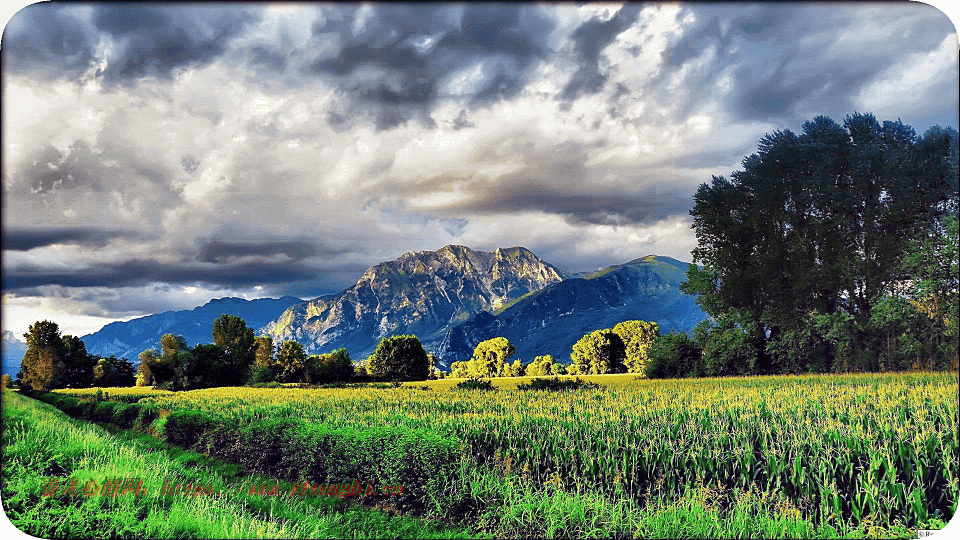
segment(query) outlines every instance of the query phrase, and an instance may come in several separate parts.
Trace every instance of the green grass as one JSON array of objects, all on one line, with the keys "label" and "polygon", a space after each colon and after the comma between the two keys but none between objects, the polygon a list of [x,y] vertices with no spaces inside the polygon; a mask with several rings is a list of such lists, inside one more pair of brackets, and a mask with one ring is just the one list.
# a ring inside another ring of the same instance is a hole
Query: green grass
[{"label": "green grass", "polygon": [[[332,497],[273,497],[247,494],[239,486],[241,481],[284,484],[273,479],[244,475],[237,466],[221,463],[200,454],[172,448],[151,437],[129,431],[111,430],[70,418],[50,406],[5,390],[3,394],[3,463],[2,496],[8,519],[22,531],[37,537],[144,538],[362,538],[402,537],[415,538],[467,538],[476,536],[470,531],[408,516],[397,516]],[[83,484],[91,480],[103,485],[105,478],[140,478],[149,492],[137,496],[131,493],[110,497],[59,494],[49,497],[42,496],[44,485],[52,478],[79,480]],[[192,496],[160,495],[163,483],[213,486],[213,494]]]},{"label": "green grass", "polygon": [[[423,516],[447,520],[460,519],[478,535],[501,537],[753,537],[808,538],[915,537],[916,528],[937,529],[955,513],[957,438],[957,374],[902,374],[819,375],[654,381],[627,375],[581,376],[605,388],[571,392],[516,391],[517,384],[533,378],[492,379],[496,392],[453,390],[459,380],[420,382],[397,388],[277,389],[229,388],[201,390],[148,398],[147,402],[172,411],[201,411],[228,427],[295,418],[330,429],[366,430],[388,426],[460,440],[459,464],[445,474],[441,500],[423,508]],[[216,462],[193,452],[165,448],[153,438],[117,431],[112,437],[147,455],[164,450],[167,461],[188,472],[206,470],[226,481],[244,475],[238,467]],[[243,508],[257,516],[282,516],[289,529],[309,515],[273,509],[275,498],[248,497]],[[383,526],[373,535],[397,536]],[[388,444],[375,447],[396,453]]]}]

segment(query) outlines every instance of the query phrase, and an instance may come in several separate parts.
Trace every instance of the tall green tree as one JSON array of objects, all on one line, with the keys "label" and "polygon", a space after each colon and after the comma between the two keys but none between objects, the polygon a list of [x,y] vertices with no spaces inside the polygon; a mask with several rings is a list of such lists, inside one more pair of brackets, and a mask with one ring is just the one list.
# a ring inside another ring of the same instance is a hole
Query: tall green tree
[{"label": "tall green tree", "polygon": [[223,314],[213,323],[212,333],[215,346],[222,347],[226,355],[226,367],[221,376],[222,385],[236,385],[241,384],[247,379],[256,354],[254,333],[252,329],[248,328],[244,319],[238,316]]},{"label": "tall green tree", "polygon": [[393,380],[426,380],[429,375],[429,359],[419,339],[414,335],[399,335],[385,338],[380,341],[374,352],[367,361],[367,370],[372,376]]},{"label": "tall green tree", "polygon": [[248,382],[253,383],[264,383],[277,381],[279,375],[280,367],[274,356],[274,350],[272,337],[268,336],[260,336],[255,338],[254,349],[254,360]]},{"label": "tall green tree", "polygon": [[276,357],[279,368],[278,381],[287,383],[292,382],[304,382],[307,376],[306,371],[306,365],[307,355],[302,346],[299,342],[292,340],[287,340],[280,345]]},{"label": "tall green tree", "polygon": [[136,379],[133,364],[125,358],[119,359],[112,355],[111,356],[98,358],[93,370],[93,385],[100,387],[128,387],[134,385]]},{"label": "tall green tree", "polygon": [[571,355],[571,364],[576,374],[597,374],[622,373],[626,371],[624,363],[626,356],[625,346],[620,336],[609,329],[594,331],[582,337],[573,347]]},{"label": "tall green tree", "polygon": [[[805,123],[799,135],[785,129],[762,138],[758,148],[729,179],[714,176],[712,183],[700,185],[692,213],[699,246],[692,253],[703,269],[690,265],[685,291],[698,294],[701,307],[717,322],[717,333],[735,328],[745,335],[733,341],[738,349],[751,348],[758,372],[777,372],[817,364],[825,353],[831,365],[835,364],[839,341],[820,336],[803,336],[802,329],[818,316],[838,335],[842,326],[852,344],[847,352],[855,357],[843,359],[861,369],[874,369],[877,354],[870,324],[874,306],[904,277],[900,262],[910,241],[953,205],[957,198],[956,130],[932,130],[919,139],[911,128],[899,122],[879,122],[870,114],[853,114],[842,125],[822,116]],[[826,352],[815,346],[806,355],[796,346],[778,348],[776,342],[816,343],[823,338],[829,344]]]},{"label": "tall green tree", "polygon": [[304,382],[312,384],[321,384],[350,381],[355,373],[353,362],[345,348],[341,348],[329,353],[309,357],[306,364],[305,378]]},{"label": "tall green tree", "polygon": [[62,385],[77,388],[89,387],[94,384],[94,368],[97,363],[97,358],[89,354],[82,340],[75,336],[67,335],[63,337],[64,353],[64,367],[61,378]]},{"label": "tall green tree", "polygon": [[23,384],[28,386],[32,389],[44,391],[62,386],[61,378],[65,370],[65,364],[64,360],[67,350],[62,338],[59,327],[55,322],[45,320],[34,323],[24,335],[27,345],[27,350],[22,359],[20,373],[18,377]]},{"label": "tall green tree", "polygon": [[506,373],[509,367],[506,361],[516,350],[506,337],[496,337],[479,343],[475,348],[469,365],[470,377],[489,377],[508,376]]},{"label": "tall green tree", "polygon": [[657,323],[637,320],[622,321],[614,326],[612,331],[618,335],[624,343],[625,355],[624,364],[628,373],[644,374],[646,362],[648,361],[648,349],[659,334],[659,327]]}]

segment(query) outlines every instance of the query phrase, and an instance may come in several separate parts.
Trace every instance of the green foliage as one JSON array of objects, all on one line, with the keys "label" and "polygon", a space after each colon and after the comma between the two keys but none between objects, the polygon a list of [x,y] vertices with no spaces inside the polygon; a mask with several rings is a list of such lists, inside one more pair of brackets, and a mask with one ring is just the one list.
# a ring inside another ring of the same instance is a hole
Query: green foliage
[{"label": "green foliage", "polygon": [[645,366],[648,359],[648,350],[653,341],[659,334],[659,327],[657,323],[637,320],[619,322],[611,330],[620,337],[624,344],[625,350],[624,364],[628,373],[645,373]]},{"label": "green foliage", "polygon": [[94,385],[94,370],[98,360],[87,352],[85,345],[78,337],[67,335],[63,337],[64,352],[63,363],[64,364],[61,379],[63,386],[70,386],[76,388],[84,388]]},{"label": "green foliage", "polygon": [[582,337],[573,347],[571,355],[571,366],[575,366],[576,374],[597,374],[622,373],[626,371],[624,363],[626,356],[624,344],[620,336],[609,329],[595,331]]},{"label": "green foliage", "polygon": [[489,380],[483,380],[476,378],[473,378],[460,382],[454,387],[459,390],[473,390],[492,391],[496,389]]},{"label": "green foliage", "polygon": [[276,380],[276,375],[270,366],[262,365],[255,365],[251,368],[251,372],[247,382],[249,385],[254,386],[270,383],[280,384]]},{"label": "green foliage", "polygon": [[684,333],[673,333],[657,336],[654,340],[648,352],[649,359],[645,369],[647,378],[673,378],[690,376],[695,374],[701,370],[702,360],[702,351],[699,346]]},{"label": "green foliage", "polygon": [[306,362],[307,356],[302,346],[299,342],[292,340],[287,340],[282,344],[277,352],[277,363],[279,367],[279,372],[277,378],[278,381],[287,383],[292,382],[301,382],[306,380]]},{"label": "green foliage", "polygon": [[[698,295],[698,303],[718,324],[704,335],[705,367],[709,373],[764,373],[820,370],[877,369],[886,331],[873,326],[875,307],[908,280],[921,284],[924,267],[946,276],[951,248],[939,249],[933,245],[958,244],[936,241],[939,220],[957,206],[957,131],[935,127],[918,139],[913,129],[898,122],[879,122],[870,114],[853,114],[840,125],[823,116],[804,123],[801,134],[781,130],[762,138],[757,152],[744,160],[743,169],[699,187],[692,212],[698,243],[693,256],[704,268],[690,267],[684,291]],[[925,234],[930,243],[912,252],[945,255],[935,264],[904,257]]]},{"label": "green foliage", "polygon": [[427,354],[418,338],[413,335],[399,335],[382,339],[376,349],[367,362],[367,370],[372,376],[393,380],[426,380],[429,375],[429,360]]},{"label": "green foliage", "polygon": [[309,357],[306,362],[306,377],[304,382],[312,384],[323,384],[348,381],[352,379],[354,374],[354,364],[345,348],[340,348],[331,353]]},{"label": "green foliage", "polygon": [[168,443],[177,445],[186,448],[191,448],[196,444],[202,434],[213,427],[214,420],[203,412],[188,410],[179,410],[173,412],[167,417],[163,432],[163,436]]},{"label": "green foliage", "polygon": [[480,342],[476,347],[467,367],[470,377],[489,377],[508,376],[509,365],[505,361],[517,350],[505,337],[497,337]]},{"label": "green foliage", "polygon": [[113,354],[109,357],[103,358],[99,358],[93,370],[93,385],[103,387],[125,387],[134,386],[136,379],[133,364],[126,359],[117,359]]},{"label": "green foliage", "polygon": [[27,345],[27,350],[23,356],[19,378],[24,386],[31,389],[43,391],[63,386],[61,377],[65,369],[64,358],[67,351],[60,333],[59,327],[55,322],[44,320],[30,326],[28,332],[24,334]]},{"label": "green foliage", "polygon": [[224,359],[225,365],[218,377],[221,385],[240,385],[248,378],[250,368],[254,362],[258,344],[255,341],[253,330],[247,327],[243,318],[234,315],[222,314],[218,319],[214,321],[212,333],[214,344],[222,348],[225,354]]},{"label": "green foliage", "polygon": [[522,391],[533,390],[556,391],[591,390],[599,390],[603,389],[602,385],[590,382],[586,382],[579,378],[571,379],[560,379],[558,376],[553,378],[541,378],[533,379],[527,384],[522,383],[517,385],[517,389]]},{"label": "green foliage", "polygon": [[[361,535],[392,538],[474,537],[468,531],[436,526],[424,519],[391,515],[376,509],[344,504],[345,500],[333,497],[265,497],[240,488],[257,484],[280,484],[288,493],[291,485],[276,478],[242,475],[238,467],[197,453],[176,448],[147,436],[121,431],[110,433],[84,422],[72,420],[42,404],[15,394],[3,395],[3,426],[17,425],[23,429],[4,430],[3,504],[6,515],[18,529],[38,538],[257,538],[346,538]],[[89,480],[101,483],[105,477],[115,477],[120,470],[125,477],[143,479],[147,491],[135,496],[128,493],[114,498],[58,495],[41,498],[44,485],[51,480],[62,479],[61,490],[65,488],[67,475],[83,484]],[[212,505],[208,494],[193,497],[161,495],[161,487],[169,481],[169,485],[213,487],[216,499]]]},{"label": "green foliage", "polygon": [[556,375],[560,374],[560,370],[563,366],[555,361],[552,355],[537,356],[529,365],[526,366],[525,376],[539,376]]}]

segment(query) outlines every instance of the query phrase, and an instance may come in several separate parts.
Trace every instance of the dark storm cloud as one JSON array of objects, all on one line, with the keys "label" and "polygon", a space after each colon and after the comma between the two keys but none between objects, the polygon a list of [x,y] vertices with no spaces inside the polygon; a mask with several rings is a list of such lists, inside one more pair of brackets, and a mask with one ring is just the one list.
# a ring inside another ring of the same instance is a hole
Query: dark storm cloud
[{"label": "dark storm cloud", "polygon": [[[538,60],[550,54],[544,42],[555,26],[539,6],[518,4],[412,5],[378,4],[371,6],[345,8],[338,18],[332,15],[313,29],[316,40],[327,40],[334,35],[339,41],[340,49],[336,56],[318,60],[307,66],[307,71],[326,78],[333,77],[364,106],[374,113],[378,129],[387,129],[414,118],[429,125],[428,115],[434,103],[443,98],[441,86],[445,78],[460,69],[483,63],[484,79],[469,98],[473,104],[481,106],[516,95],[526,83],[529,69]],[[366,19],[360,9],[372,9],[372,13]],[[354,31],[362,21],[363,31]],[[379,75],[370,79],[370,70]]]},{"label": "dark storm cloud", "polygon": [[[320,254],[320,248],[311,242],[287,241],[246,243],[228,242],[217,240],[211,240],[203,244],[199,251],[197,260],[208,263],[224,263],[232,259],[247,257],[270,257],[282,255],[291,260],[298,261],[308,257]],[[343,254],[346,250],[324,248],[322,256],[333,256]]]},{"label": "dark storm cloud", "polygon": [[4,32],[2,50],[4,69],[16,73],[26,72],[56,76],[78,77],[87,69],[94,55],[97,40],[91,28],[65,9],[63,4],[47,3],[38,3],[26,7],[14,15]]},{"label": "dark storm cloud", "polygon": [[694,79],[689,79],[685,88],[691,102],[679,112],[682,116],[700,101],[712,97],[712,88],[724,69],[731,64],[738,66],[733,74],[732,89],[727,98],[728,109],[738,121],[791,122],[814,113],[841,116],[855,109],[853,99],[883,71],[912,53],[933,51],[945,36],[955,31],[946,17],[936,17],[936,10],[923,11],[908,3],[892,3],[889,7],[891,18],[901,11],[909,17],[900,18],[896,39],[882,40],[875,49],[850,50],[851,42],[840,44],[839,40],[846,34],[857,31],[863,15],[858,4],[826,3],[776,3],[767,4],[699,3],[685,4],[680,19],[692,11],[696,22],[685,27],[681,37],[669,46],[664,55],[665,68],[655,80],[654,86],[664,85],[687,62],[703,54],[711,47],[716,47],[717,57]]},{"label": "dark storm cloud", "polygon": [[33,229],[14,229],[6,228],[3,232],[2,246],[3,250],[18,251],[27,251],[36,248],[60,244],[70,244],[101,248],[107,245],[111,239],[137,237],[138,233],[128,231],[104,229],[91,227],[77,227],[73,228]]},{"label": "dark storm cloud", "polygon": [[[18,12],[4,37],[3,54],[6,68],[16,73],[29,72],[49,78],[61,77],[76,78],[85,72],[95,58],[101,35],[111,37],[114,42],[113,52],[103,76],[107,83],[124,83],[146,76],[168,78],[174,69],[208,63],[223,54],[228,40],[259,19],[258,11],[239,6],[230,6],[230,10],[217,5],[175,4],[104,3],[81,6],[51,2],[34,4]],[[90,8],[92,26],[81,19],[79,12],[81,7]]]},{"label": "dark storm cloud", "polygon": [[578,27],[571,36],[579,65],[578,69],[562,92],[561,97],[564,101],[573,100],[585,93],[595,93],[601,89],[606,82],[607,76],[600,71],[599,62],[601,52],[615,40],[617,36],[636,22],[642,5],[638,4],[628,4],[622,8],[612,17],[606,21],[596,18],[587,21]]},{"label": "dark storm cloud", "polygon": [[175,284],[207,284],[236,287],[251,287],[256,285],[309,280],[317,278],[317,270],[305,264],[288,262],[278,263],[254,262],[224,265],[172,264],[146,260],[133,259],[114,263],[105,263],[65,271],[26,264],[5,268],[3,274],[3,288],[5,292],[48,285],[58,285],[68,287],[116,287],[141,286],[156,282]]},{"label": "dark storm cloud", "polygon": [[614,190],[594,192],[558,188],[548,184],[528,183],[522,184],[508,183],[474,200],[454,207],[458,210],[481,213],[494,214],[530,211],[539,211],[563,216],[569,222],[575,224],[622,225],[651,224],[663,219],[680,214],[686,214],[690,205],[689,197],[670,192],[657,193],[654,189],[640,193],[619,193]]}]

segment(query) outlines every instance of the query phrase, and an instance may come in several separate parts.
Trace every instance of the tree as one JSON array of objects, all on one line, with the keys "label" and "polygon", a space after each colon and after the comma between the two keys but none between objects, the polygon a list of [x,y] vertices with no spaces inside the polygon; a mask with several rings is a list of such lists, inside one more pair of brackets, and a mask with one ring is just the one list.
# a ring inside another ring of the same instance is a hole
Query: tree
[{"label": "tree", "polygon": [[511,377],[523,377],[525,374],[525,366],[520,359],[515,359],[511,366]]},{"label": "tree", "polygon": [[224,347],[214,344],[199,344],[189,351],[189,358],[181,354],[182,359],[189,360],[189,365],[183,366],[188,388],[205,388],[237,385],[239,374],[232,370],[236,369],[232,366],[231,357]]},{"label": "tree", "polygon": [[225,353],[225,369],[220,378],[223,385],[237,385],[246,380],[255,357],[255,340],[253,330],[247,327],[245,321],[241,317],[227,314],[222,314],[218,319],[214,321],[212,333],[215,345],[222,347]]},{"label": "tree", "polygon": [[93,371],[98,359],[89,354],[82,340],[74,336],[67,335],[62,338],[65,351],[63,359],[64,367],[61,376],[61,383],[65,386],[80,388],[90,387],[93,383],[94,375]]},{"label": "tree", "polygon": [[660,335],[655,338],[648,351],[649,359],[645,367],[647,378],[673,378],[700,375],[699,370],[702,355],[700,347],[684,333],[672,333],[668,335]]},{"label": "tree", "polygon": [[[690,266],[684,291],[697,294],[700,305],[717,324],[714,347],[729,343],[739,356],[757,359],[753,372],[772,373],[819,365],[825,353],[827,365],[845,362],[853,368],[869,369],[876,364],[878,342],[871,324],[873,309],[905,276],[900,264],[909,242],[951,208],[957,207],[957,134],[955,130],[929,130],[922,139],[900,121],[879,123],[871,114],[853,114],[842,125],[822,116],[805,123],[799,136],[786,129],[763,137],[756,153],[743,160],[743,169],[699,187],[692,212],[698,244],[693,257],[705,267]],[[803,334],[812,320],[835,321],[829,325],[836,339]],[[826,342],[826,351],[815,347],[806,354],[801,344]],[[837,357],[841,340],[849,342],[846,359]],[[841,328],[852,334],[840,337]],[[851,324],[838,324],[847,317]],[[731,328],[744,335],[730,334]]]},{"label": "tree", "polygon": [[509,376],[506,372],[509,367],[505,362],[515,351],[515,347],[505,337],[496,337],[482,342],[477,345],[470,361],[470,371],[472,377],[488,377]]},{"label": "tree", "polygon": [[619,323],[613,327],[612,331],[618,335],[624,343],[625,351],[625,357],[624,364],[628,373],[645,374],[645,365],[648,359],[647,351],[655,338],[659,335],[659,327],[657,323],[637,320],[631,320]]},{"label": "tree", "polygon": [[260,383],[273,382],[277,381],[279,375],[280,367],[274,356],[274,350],[272,337],[268,336],[260,336],[255,338],[254,345],[254,359],[248,379],[248,383]]},{"label": "tree", "polygon": [[136,379],[133,364],[127,359],[119,359],[112,355],[111,356],[99,358],[92,371],[93,375],[93,385],[100,387],[125,387],[134,386]]},{"label": "tree", "polygon": [[7,374],[3,374],[0,378],[0,388],[7,388],[11,387],[13,381],[11,376]]},{"label": "tree", "polygon": [[955,369],[958,363],[958,343],[960,339],[960,260],[960,222],[957,215],[947,215],[929,230],[925,231],[910,243],[902,265],[903,270],[912,277],[903,294],[915,309],[928,317],[932,326],[925,335],[929,342],[927,355],[942,356],[946,365]]},{"label": "tree", "polygon": [[190,378],[195,378],[194,372],[195,368],[193,356],[183,337],[167,333],[160,340],[161,351],[159,357],[156,350],[152,349],[142,352],[139,357],[140,361],[137,371],[136,384],[158,386],[174,390],[183,390],[189,388],[192,382]]},{"label": "tree", "polygon": [[64,359],[67,349],[63,342],[58,325],[53,321],[43,320],[30,326],[28,332],[24,334],[27,345],[27,350],[23,356],[19,378],[23,384],[31,389],[44,391],[62,386],[61,377],[65,369]]},{"label": "tree", "polygon": [[561,366],[557,364],[552,356],[553,355],[547,355],[537,356],[525,369],[525,374],[528,376],[545,376],[558,374],[558,371]]},{"label": "tree", "polygon": [[280,347],[277,353],[277,361],[279,368],[278,380],[285,383],[292,382],[301,382],[306,380],[306,362],[307,356],[302,346],[299,342],[292,340],[286,340]]},{"label": "tree", "polygon": [[571,355],[571,366],[576,366],[577,374],[594,374],[623,373],[626,369],[624,362],[626,356],[624,344],[620,336],[609,329],[595,331],[583,336],[573,347]]},{"label": "tree", "polygon": [[399,335],[385,338],[380,341],[375,351],[367,361],[367,371],[374,376],[394,380],[426,380],[429,374],[429,361],[427,354],[418,338],[413,335]]},{"label": "tree", "polygon": [[137,386],[152,386],[156,384],[152,369],[154,364],[158,363],[157,351],[153,348],[140,353],[139,358],[139,363],[137,368],[136,383]]},{"label": "tree", "polygon": [[331,353],[320,355],[315,355],[308,358],[304,382],[312,384],[320,384],[349,381],[354,376],[354,369],[353,362],[345,348],[340,348]]},{"label": "tree", "polygon": [[468,378],[472,377],[471,372],[471,363],[468,361],[456,361],[451,364],[451,378]]}]

